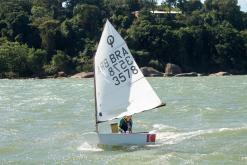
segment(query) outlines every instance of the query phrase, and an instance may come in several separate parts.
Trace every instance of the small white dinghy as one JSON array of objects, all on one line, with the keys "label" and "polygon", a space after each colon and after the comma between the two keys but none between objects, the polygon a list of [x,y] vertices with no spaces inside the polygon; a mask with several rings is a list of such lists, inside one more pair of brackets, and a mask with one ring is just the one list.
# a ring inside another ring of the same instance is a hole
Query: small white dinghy
[{"label": "small white dinghy", "polygon": [[98,124],[103,122],[110,121],[114,119],[120,118],[126,115],[131,115],[166,105],[159,100],[159,98],[141,72],[129,50],[124,40],[107,19],[94,59],[94,70],[95,74],[94,78],[95,94],[95,107],[96,129],[99,139],[99,144],[108,145],[141,145],[154,144],[156,136],[155,134],[146,132],[134,133],[99,133]]}]

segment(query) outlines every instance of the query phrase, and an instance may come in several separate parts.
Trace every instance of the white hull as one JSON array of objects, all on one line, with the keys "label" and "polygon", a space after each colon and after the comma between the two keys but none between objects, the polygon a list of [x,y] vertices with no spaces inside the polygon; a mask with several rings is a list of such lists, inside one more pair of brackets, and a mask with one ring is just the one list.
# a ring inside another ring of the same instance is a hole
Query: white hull
[{"label": "white hull", "polygon": [[145,132],[143,133],[118,133],[100,134],[99,132],[98,136],[99,140],[99,144],[108,145],[147,145],[154,144],[155,142],[156,134],[154,134]]}]

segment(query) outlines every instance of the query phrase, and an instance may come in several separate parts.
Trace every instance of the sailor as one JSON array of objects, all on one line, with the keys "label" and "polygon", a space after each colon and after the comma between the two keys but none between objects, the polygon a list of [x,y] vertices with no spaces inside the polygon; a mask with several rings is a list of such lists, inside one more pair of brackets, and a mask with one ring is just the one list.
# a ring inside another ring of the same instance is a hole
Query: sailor
[{"label": "sailor", "polygon": [[126,133],[128,130],[128,133],[132,133],[132,116],[131,115],[129,116],[125,116],[120,120],[119,127],[119,131],[122,133]]}]

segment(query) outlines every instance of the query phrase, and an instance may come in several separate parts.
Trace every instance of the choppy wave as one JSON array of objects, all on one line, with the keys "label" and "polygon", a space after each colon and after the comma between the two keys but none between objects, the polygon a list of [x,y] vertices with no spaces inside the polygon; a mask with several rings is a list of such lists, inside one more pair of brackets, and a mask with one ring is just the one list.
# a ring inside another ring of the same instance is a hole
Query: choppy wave
[{"label": "choppy wave", "polygon": [[[157,134],[156,145],[141,147],[134,146],[123,148],[102,148],[97,145],[96,134],[90,131],[94,130],[94,114],[93,79],[82,79],[78,80],[70,79],[52,80],[54,79],[38,80],[0,80],[0,162],[7,164],[108,164],[126,164],[130,162],[137,165],[142,164],[230,164],[246,164],[247,156],[247,142],[246,138],[247,134],[246,109],[247,76],[234,76],[229,77],[165,78],[149,78],[152,85],[161,99],[167,103],[167,106],[156,110],[143,113],[134,116],[134,130],[150,130]],[[102,131],[110,129],[110,125],[101,125]],[[112,158],[111,161],[105,162],[108,158]]]}]

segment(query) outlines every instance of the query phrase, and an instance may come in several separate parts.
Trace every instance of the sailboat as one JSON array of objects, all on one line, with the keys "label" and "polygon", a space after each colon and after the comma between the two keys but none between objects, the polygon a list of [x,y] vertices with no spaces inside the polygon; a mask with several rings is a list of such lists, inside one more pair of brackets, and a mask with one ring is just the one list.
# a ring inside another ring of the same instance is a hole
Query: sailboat
[{"label": "sailboat", "polygon": [[102,34],[94,59],[94,69],[95,77],[94,75],[95,97],[95,112],[96,130],[100,144],[107,145],[146,145],[155,143],[156,134],[147,132],[125,133],[100,133],[99,126],[102,122],[108,122],[125,116],[139,113],[160,107],[165,105],[156,94],[142,73],[135,61],[125,41],[107,19]]}]

